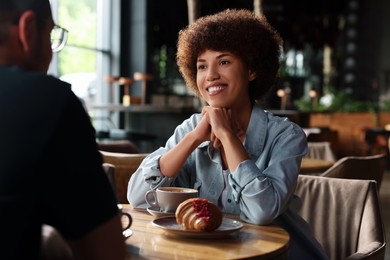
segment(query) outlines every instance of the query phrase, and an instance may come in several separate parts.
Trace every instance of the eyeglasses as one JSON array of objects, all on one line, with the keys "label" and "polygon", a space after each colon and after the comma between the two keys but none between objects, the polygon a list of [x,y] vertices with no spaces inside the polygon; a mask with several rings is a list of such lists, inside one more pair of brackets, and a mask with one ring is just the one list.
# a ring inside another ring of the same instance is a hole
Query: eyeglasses
[{"label": "eyeglasses", "polygon": [[65,47],[67,40],[68,34],[68,30],[65,29],[55,24],[51,32],[51,47],[53,52],[55,53],[60,51]]}]

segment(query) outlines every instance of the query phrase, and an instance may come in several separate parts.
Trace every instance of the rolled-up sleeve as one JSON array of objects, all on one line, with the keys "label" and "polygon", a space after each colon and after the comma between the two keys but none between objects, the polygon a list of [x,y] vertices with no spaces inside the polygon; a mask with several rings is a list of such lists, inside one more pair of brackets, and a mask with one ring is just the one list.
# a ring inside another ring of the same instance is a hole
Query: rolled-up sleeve
[{"label": "rolled-up sleeve", "polygon": [[297,176],[299,173],[301,158],[307,151],[307,147],[306,138],[300,129],[290,125],[290,128],[280,133],[272,144],[265,146],[259,158],[243,161],[229,177],[229,183],[232,188],[232,194],[235,202],[239,204],[242,219],[255,224],[269,224],[278,216],[286,210],[289,200],[295,189]]}]

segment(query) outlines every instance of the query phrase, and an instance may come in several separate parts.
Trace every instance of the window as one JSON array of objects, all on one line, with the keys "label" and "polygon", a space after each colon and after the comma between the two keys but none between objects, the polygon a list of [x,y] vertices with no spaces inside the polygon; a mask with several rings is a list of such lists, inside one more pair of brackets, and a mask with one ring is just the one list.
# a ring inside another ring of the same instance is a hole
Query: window
[{"label": "window", "polygon": [[83,99],[86,105],[88,106],[94,103],[101,103],[107,101],[109,90],[104,81],[104,77],[116,73],[115,68],[119,68],[119,61],[112,58],[119,55],[112,55],[120,50],[115,49],[115,44],[111,39],[116,38],[119,42],[119,33],[111,28],[118,28],[120,23],[118,14],[113,16],[114,12],[119,12],[119,0],[108,1],[102,0],[50,0],[55,23],[69,30],[67,45],[61,52],[53,54],[53,59],[48,73],[58,77],[72,84],[72,89],[77,96]]}]

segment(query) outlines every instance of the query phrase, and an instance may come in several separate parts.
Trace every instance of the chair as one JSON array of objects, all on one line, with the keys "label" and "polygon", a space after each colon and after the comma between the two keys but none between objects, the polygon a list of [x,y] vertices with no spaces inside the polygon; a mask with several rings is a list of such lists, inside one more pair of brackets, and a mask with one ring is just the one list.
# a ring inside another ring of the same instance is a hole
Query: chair
[{"label": "chair", "polygon": [[103,162],[111,164],[115,166],[115,188],[117,196],[118,203],[123,204],[128,204],[127,195],[127,187],[131,176],[137,169],[143,160],[148,154],[143,153],[137,154],[113,153],[113,152],[100,151],[103,157]]},{"label": "chair", "polygon": [[97,143],[99,151],[100,150],[109,152],[128,153],[140,153],[140,148],[134,143],[128,140],[104,140],[106,141],[101,141]]},{"label": "chair", "polygon": [[317,239],[322,245],[331,260],[346,259],[384,259],[386,246],[384,228],[380,208],[380,204],[375,181],[369,180],[354,180],[334,178],[326,178],[318,176],[304,175],[299,175],[296,191],[296,195],[300,197],[302,201],[301,207],[298,211],[305,220],[310,224]]},{"label": "chair", "polygon": [[103,165],[102,165],[104,170],[111,185],[115,193],[116,193],[116,189],[115,172],[115,166],[113,164],[107,163],[103,163]]},{"label": "chair", "polygon": [[377,183],[378,192],[380,188],[385,170],[386,160],[386,155],[382,154],[367,156],[350,156],[344,157],[340,159],[331,167],[319,176],[326,177],[340,178],[351,179],[356,179],[375,180]]},{"label": "chair", "polygon": [[336,161],[335,156],[332,150],[330,142],[308,142],[308,151],[305,157],[314,159],[318,159],[327,161],[334,162]]},{"label": "chair", "polygon": [[[317,143],[322,143],[327,142],[329,146],[330,147],[326,149],[328,149],[332,152],[333,156],[337,157],[338,155],[339,150],[338,139],[338,132],[335,130],[333,130],[328,127],[316,127],[315,129],[319,132],[313,132],[307,135],[307,139],[308,143],[314,144]],[[325,158],[318,158],[321,159],[327,159]]]}]

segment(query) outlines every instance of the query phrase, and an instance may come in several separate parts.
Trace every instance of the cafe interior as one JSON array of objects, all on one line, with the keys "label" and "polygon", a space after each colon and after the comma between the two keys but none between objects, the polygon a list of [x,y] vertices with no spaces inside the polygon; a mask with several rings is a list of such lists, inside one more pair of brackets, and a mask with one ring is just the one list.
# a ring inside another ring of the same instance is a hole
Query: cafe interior
[{"label": "cafe interior", "polygon": [[[390,22],[390,2],[386,0],[297,0],[293,1],[271,0],[171,0],[158,1],[144,0],[81,0],[75,1],[51,0],[54,19],[69,31],[66,48],[54,55],[48,72],[70,83],[74,92],[84,104],[96,131],[96,141],[103,156],[108,175],[120,203],[133,217],[131,233],[126,241],[130,255],[138,255],[139,259],[196,259],[214,257],[223,259],[242,258],[265,259],[285,259],[288,251],[288,236],[283,230],[245,225],[243,229],[227,234],[230,238],[222,240],[211,234],[206,237],[188,237],[184,233],[183,239],[165,238],[163,230],[149,224],[158,217],[131,208],[126,197],[127,183],[146,155],[164,145],[177,126],[191,115],[200,112],[204,103],[188,89],[177,68],[175,57],[178,32],[198,18],[229,8],[247,9],[264,16],[280,34],[283,40],[278,83],[264,100],[259,101],[266,110],[295,122],[304,130],[308,143],[308,153],[303,157],[296,193],[302,200],[301,215],[311,226],[317,239],[324,247],[331,259],[390,259],[390,253],[386,248],[386,237],[390,237],[390,142],[390,31],[387,27]],[[258,252],[252,248],[260,246],[265,250]],[[150,239],[149,245],[141,242],[146,239]],[[215,250],[218,246],[224,252]]]}]

